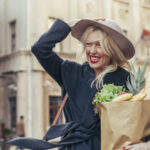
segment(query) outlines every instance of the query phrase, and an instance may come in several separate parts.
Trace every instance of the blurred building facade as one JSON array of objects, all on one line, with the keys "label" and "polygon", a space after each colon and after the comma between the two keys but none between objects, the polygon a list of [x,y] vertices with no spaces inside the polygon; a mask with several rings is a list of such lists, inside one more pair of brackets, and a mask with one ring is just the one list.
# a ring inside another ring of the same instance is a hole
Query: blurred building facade
[{"label": "blurred building facade", "polygon": [[[66,21],[68,20],[80,18],[98,18],[100,17],[113,19],[120,24],[127,36],[134,44],[137,48],[136,57],[133,59],[137,60],[137,65],[142,64],[146,58],[150,57],[150,47],[147,41],[143,41],[141,37],[143,30],[150,30],[150,7],[150,0],[75,0],[77,1],[71,0],[22,0],[23,1],[15,0],[0,0],[0,74],[0,123],[4,122],[8,128],[15,128],[16,122],[20,115],[25,115],[26,131],[26,136],[42,137],[44,133],[49,126],[56,113],[56,110],[60,104],[61,100],[61,89],[52,78],[48,76],[46,72],[41,67],[31,52],[31,47],[35,41],[39,38],[41,34],[47,31],[54,21],[58,18]],[[56,45],[55,50],[58,54],[65,59],[70,59],[75,60],[75,56],[78,42],[69,36],[64,41]],[[149,94],[150,92],[150,86],[149,88]]]}]

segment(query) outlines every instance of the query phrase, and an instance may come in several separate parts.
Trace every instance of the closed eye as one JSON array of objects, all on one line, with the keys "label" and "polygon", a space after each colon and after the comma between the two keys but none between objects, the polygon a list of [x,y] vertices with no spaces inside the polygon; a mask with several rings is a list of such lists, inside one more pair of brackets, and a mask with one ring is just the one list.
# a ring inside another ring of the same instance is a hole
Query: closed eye
[{"label": "closed eye", "polygon": [[92,43],[88,42],[84,44],[86,45],[85,46],[89,47],[92,46]]},{"label": "closed eye", "polygon": [[98,47],[101,47],[100,43],[96,43],[97,48]]}]

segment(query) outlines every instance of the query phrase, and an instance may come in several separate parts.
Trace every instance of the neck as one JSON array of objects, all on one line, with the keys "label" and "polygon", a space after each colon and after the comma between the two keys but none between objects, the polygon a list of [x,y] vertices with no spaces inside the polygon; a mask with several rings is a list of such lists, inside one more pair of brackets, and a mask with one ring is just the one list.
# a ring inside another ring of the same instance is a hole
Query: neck
[{"label": "neck", "polygon": [[102,73],[103,69],[99,70],[94,70],[95,74],[95,77],[97,77]]}]

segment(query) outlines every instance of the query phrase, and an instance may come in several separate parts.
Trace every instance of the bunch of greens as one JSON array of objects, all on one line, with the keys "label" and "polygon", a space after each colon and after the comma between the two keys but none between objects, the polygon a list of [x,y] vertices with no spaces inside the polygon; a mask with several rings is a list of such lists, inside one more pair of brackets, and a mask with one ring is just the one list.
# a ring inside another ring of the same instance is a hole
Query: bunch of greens
[{"label": "bunch of greens", "polygon": [[117,86],[113,84],[105,84],[101,90],[101,91],[96,93],[93,100],[93,104],[96,105],[100,102],[108,102],[112,101],[115,97],[117,97],[119,92],[124,91],[125,91],[125,88],[122,86]]}]

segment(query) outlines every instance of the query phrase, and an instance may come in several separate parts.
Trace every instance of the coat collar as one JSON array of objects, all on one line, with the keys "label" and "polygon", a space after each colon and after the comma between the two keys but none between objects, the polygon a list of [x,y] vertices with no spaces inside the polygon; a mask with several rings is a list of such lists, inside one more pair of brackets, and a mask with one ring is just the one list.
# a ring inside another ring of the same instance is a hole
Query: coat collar
[{"label": "coat collar", "polygon": [[[90,67],[88,62],[85,62],[83,65],[83,75],[85,82],[87,82],[90,87],[92,82],[93,81],[95,80],[95,74],[94,70]],[[107,73],[106,75],[105,75],[103,83],[106,84],[115,82],[114,80],[114,76],[116,79],[116,76],[119,76],[128,72],[119,66],[118,67],[114,72]],[[96,84],[94,84],[95,89],[96,88]],[[117,79],[120,80],[120,77]]]}]

